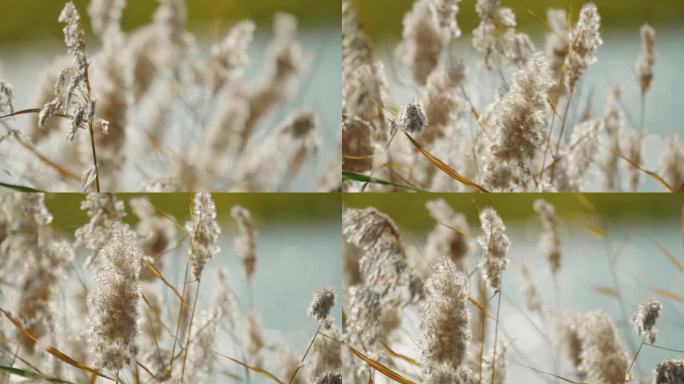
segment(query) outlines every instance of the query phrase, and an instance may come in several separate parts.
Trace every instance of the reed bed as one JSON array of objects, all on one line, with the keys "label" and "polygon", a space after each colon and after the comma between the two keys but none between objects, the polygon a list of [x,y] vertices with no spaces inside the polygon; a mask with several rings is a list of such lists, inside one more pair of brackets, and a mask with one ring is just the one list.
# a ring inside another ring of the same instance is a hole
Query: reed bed
[{"label": "reed bed", "polygon": [[[401,39],[391,55],[375,52],[373,41],[364,33],[364,20],[359,19],[354,0],[343,0],[343,189],[347,191],[503,191],[638,191],[647,179],[663,191],[681,191],[684,180],[684,149],[675,127],[671,136],[662,138],[658,155],[662,158],[656,170],[644,166],[644,138],[650,134],[650,122],[645,119],[645,105],[654,81],[669,81],[653,72],[657,56],[657,36],[654,28],[646,24],[632,33],[635,50],[633,79],[624,79],[622,83],[583,87],[583,81],[595,62],[604,42],[601,28],[600,3],[585,2],[576,18],[575,10],[548,8],[546,15],[528,14],[547,32],[541,45],[517,27],[516,15],[499,0],[476,0],[475,5],[480,24],[472,31],[462,31],[457,22],[461,0],[415,0],[410,11],[405,14]],[[626,88],[640,93],[640,107],[627,109],[621,95]],[[413,101],[397,104],[398,95],[392,93],[398,83],[412,94]],[[606,98],[604,110],[594,107],[598,98]],[[477,62],[466,66],[465,58],[477,57]]]},{"label": "reed bed", "polygon": [[[303,107],[297,97],[303,92],[308,78],[317,63],[313,47],[305,47],[299,40],[296,17],[283,13],[274,14],[272,33],[261,62],[250,62],[250,49],[258,27],[250,19],[236,22],[206,48],[187,28],[187,8],[184,0],[161,0],[149,24],[129,32],[121,30],[120,22],[126,6],[126,0],[92,0],[86,9],[78,10],[70,0],[53,20],[63,27],[65,50],[36,72],[31,84],[13,83],[11,78],[0,81],[0,118],[5,186],[25,189],[59,191],[286,191],[292,188],[325,191],[339,189],[339,178],[330,179],[330,169],[339,169],[339,151],[320,153],[322,129],[317,107]],[[35,96],[30,105],[13,105],[12,87],[34,88]],[[82,12],[89,12],[90,26],[83,23]],[[314,173],[293,186],[298,175]]]},{"label": "reed bed", "polygon": [[[553,204],[541,198],[528,207],[535,224],[506,220],[494,208],[476,205],[476,216],[468,217],[441,198],[402,199],[402,208],[383,203],[388,212],[396,214],[422,200],[434,224],[423,231],[403,231],[390,215],[373,207],[373,199],[352,199],[343,214],[344,258],[344,330],[343,367],[344,383],[572,383],[605,384],[640,383],[671,384],[684,382],[681,277],[684,271],[679,240],[684,236],[678,211],[657,221],[668,225],[667,237],[652,236],[643,225],[620,226],[627,223],[601,217],[588,199],[578,196],[585,213],[560,215]],[[415,213],[402,220],[416,221]],[[625,227],[628,233],[621,239]]]},{"label": "reed bed", "polygon": [[[0,316],[0,381],[4,383],[216,383],[220,382],[341,384],[340,329],[335,318],[336,292],[329,286],[324,286],[312,293],[302,292],[303,296],[312,297],[310,306],[297,309],[313,318],[314,329],[303,330],[310,341],[305,345],[290,345],[279,331],[265,328],[253,294],[254,276],[259,274],[259,265],[269,259],[257,251],[259,225],[249,210],[236,204],[229,213],[237,228],[232,235],[234,252],[240,259],[241,270],[227,270],[223,264],[211,260],[221,255],[220,240],[227,235],[218,223],[216,206],[210,193],[197,193],[192,199],[189,218],[184,222],[158,209],[145,197],[130,198],[127,205],[114,194],[85,194],[80,206],[89,218],[71,236],[53,225],[53,217],[45,205],[45,195],[38,193],[1,194],[0,227]],[[246,295],[241,297],[236,294],[236,284],[244,284]],[[131,210],[135,219],[126,215]],[[179,194],[179,202],[186,202]]]}]

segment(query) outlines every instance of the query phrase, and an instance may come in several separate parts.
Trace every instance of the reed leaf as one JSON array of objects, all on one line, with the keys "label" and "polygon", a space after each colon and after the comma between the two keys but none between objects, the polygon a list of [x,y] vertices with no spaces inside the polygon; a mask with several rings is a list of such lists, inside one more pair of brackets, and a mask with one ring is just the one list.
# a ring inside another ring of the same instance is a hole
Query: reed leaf
[{"label": "reed leaf", "polygon": [[407,133],[403,132],[420,153],[424,156],[438,168],[449,176],[453,179],[459,182],[480,192],[490,192],[484,188],[468,178],[464,176],[433,155]]},{"label": "reed leaf", "polygon": [[382,341],[381,344],[383,345],[390,355],[406,362],[414,366],[421,366],[421,365],[417,360],[410,357],[402,354],[393,350],[386,342]]},{"label": "reed leaf", "polygon": [[379,362],[365,355],[356,349],[350,346],[348,346],[353,354],[365,362],[379,372],[390,379],[396,382],[403,384],[418,384],[411,380],[406,378]]},{"label": "reed leaf", "polygon": [[662,289],[657,288],[652,290],[658,295],[681,303],[684,303],[684,296],[683,296],[672,291],[671,290],[663,289]]},{"label": "reed leaf", "polygon": [[595,286],[593,289],[598,293],[604,295],[614,297],[618,297],[619,295],[617,290],[613,288],[604,286]]},{"label": "reed leaf", "polygon": [[13,184],[8,183],[0,182],[0,186],[5,188],[19,192],[44,192],[42,191],[31,187]]},{"label": "reed leaf", "polygon": [[664,247],[660,245],[656,246],[680,272],[684,273],[684,263],[683,263],[672,253],[667,249]]},{"label": "reed leaf", "polygon": [[[50,346],[45,350],[58,359],[77,368],[107,379],[114,381],[116,381],[115,379],[107,375],[103,374],[96,369],[88,366],[84,363],[72,358],[54,347]],[[0,307],[0,311],[20,332],[22,334],[33,342],[37,342],[38,338],[35,336],[8,312]]]}]

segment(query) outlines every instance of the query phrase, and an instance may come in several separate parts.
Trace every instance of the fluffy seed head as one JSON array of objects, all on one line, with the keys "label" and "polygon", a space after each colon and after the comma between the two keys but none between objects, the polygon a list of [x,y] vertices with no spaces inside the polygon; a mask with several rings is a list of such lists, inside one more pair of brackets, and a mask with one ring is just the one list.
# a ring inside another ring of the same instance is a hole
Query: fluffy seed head
[{"label": "fluffy seed head", "polygon": [[80,45],[83,41],[83,32],[79,25],[80,19],[79,13],[72,1],[66,3],[59,16],[58,21],[65,24],[63,31],[65,36],[65,42],[70,53],[78,58],[82,54]]},{"label": "fluffy seed head", "polygon": [[104,39],[109,37],[108,35],[116,34],[120,32],[120,21],[123,10],[126,4],[126,0],[95,0],[90,2],[88,9],[88,12],[90,16],[92,28],[94,32]]},{"label": "fluffy seed head", "polygon": [[468,325],[470,315],[466,307],[468,294],[467,281],[464,275],[451,260],[446,259],[434,268],[434,272],[426,282],[426,297],[422,307],[420,325],[423,335],[421,342],[422,355],[427,364],[426,372],[429,372],[431,367],[441,364],[446,364],[455,370],[460,367],[466,355],[470,336]]},{"label": "fluffy seed head", "polygon": [[68,141],[72,141],[77,131],[88,127],[88,123],[92,123],[95,112],[95,102],[87,81],[89,64],[86,56],[84,34],[83,30],[80,24],[80,16],[72,1],[68,1],[59,16],[59,22],[65,24],[63,29],[66,47],[68,52],[73,58],[73,65],[69,65],[62,69],[55,86],[55,98],[44,105],[39,114],[38,119],[39,126],[43,127],[49,119],[59,112],[63,113],[71,119],[71,127],[67,134]]},{"label": "fluffy seed head", "polygon": [[432,73],[428,79],[423,98],[425,105],[425,112],[426,118],[429,123],[421,133],[420,139],[426,146],[437,139],[448,135],[447,129],[452,126],[457,120],[460,112],[463,108],[464,104],[462,99],[459,95],[458,90],[465,78],[465,65],[454,55],[457,55],[451,49],[445,63]]},{"label": "fluffy seed head", "polygon": [[655,375],[653,382],[653,384],[677,384],[684,383],[684,359],[680,358],[673,358],[662,361],[658,364],[654,371]]},{"label": "fluffy seed head", "polygon": [[623,136],[624,141],[621,145],[624,151],[626,156],[632,164],[630,164],[628,169],[629,173],[628,184],[628,189],[632,192],[636,192],[640,181],[641,171],[633,165],[641,166],[643,161],[642,154],[642,146],[643,134],[640,132],[630,132]]},{"label": "fluffy seed head", "polygon": [[504,35],[503,48],[503,56],[511,63],[515,65],[523,65],[534,55],[537,50],[534,44],[528,35],[524,33],[513,32],[513,29]]},{"label": "fluffy seed head", "polygon": [[402,42],[398,52],[407,67],[411,69],[414,81],[420,85],[424,85],[429,76],[438,65],[439,59],[443,46],[443,37],[436,11],[431,0],[419,0],[414,3],[411,11],[405,15],[403,22]]},{"label": "fluffy seed head", "polygon": [[588,68],[592,64],[596,61],[596,52],[603,43],[599,30],[601,20],[596,5],[592,3],[586,3],[581,9],[578,22],[570,35],[570,45],[569,52],[565,60],[565,84],[568,90],[572,91],[575,87],[576,83]]},{"label": "fluffy seed head", "polygon": [[[491,156],[485,170],[485,180],[494,188],[500,188],[507,189],[512,180],[517,184],[521,182],[511,179],[513,173],[518,174],[524,179],[531,173],[531,163],[536,157],[542,142],[543,136],[546,129],[547,104],[548,92],[553,83],[546,59],[541,54],[537,54],[528,61],[525,67],[514,74],[512,87],[497,104],[493,117],[493,122],[495,129],[495,135],[490,146]],[[504,179],[497,178],[498,172],[494,171],[499,167],[505,167],[508,177]]]},{"label": "fluffy seed head", "polygon": [[353,345],[363,345],[370,347],[376,344],[380,340],[382,328],[380,323],[381,311],[380,295],[364,285],[359,284],[348,288],[348,316],[345,325],[345,334],[349,335]]},{"label": "fluffy seed head", "polygon": [[480,216],[481,227],[483,232],[477,239],[483,251],[483,257],[480,265],[482,272],[484,278],[492,289],[498,292],[501,288],[501,275],[509,261],[507,256],[510,245],[510,242],[505,232],[506,228],[501,218],[493,208],[487,207],[481,211]]},{"label": "fluffy seed head", "polygon": [[0,113],[4,115],[5,114],[10,114],[14,112],[12,101],[13,95],[13,87],[7,82],[1,79],[0,80]]},{"label": "fluffy seed head", "polygon": [[31,221],[34,226],[42,226],[50,224],[52,222],[53,218],[52,214],[50,213],[45,205],[45,193],[18,193],[16,195],[21,203],[22,210]]},{"label": "fluffy seed head", "polygon": [[443,31],[446,38],[452,39],[457,38],[461,35],[461,31],[458,26],[456,20],[459,9],[459,4],[461,0],[433,0],[433,1],[440,27]]},{"label": "fluffy seed head", "polygon": [[581,189],[583,177],[593,162],[595,158],[598,147],[598,133],[603,125],[601,120],[593,119],[581,123],[573,128],[568,149],[567,166],[567,175],[571,188],[575,190]]},{"label": "fluffy seed head", "polygon": [[600,310],[595,310],[584,314],[577,328],[577,333],[581,343],[581,370],[586,373],[589,382],[612,384],[619,384],[624,382],[627,371],[628,361],[623,345],[619,339],[617,331],[610,317],[604,312]]},{"label": "fluffy seed head", "polygon": [[[95,251],[99,250],[108,240],[108,228],[113,224],[119,221],[126,215],[124,203],[116,198],[115,194],[107,193],[90,193],[81,201],[80,208],[86,212],[90,221],[75,231],[76,245],[84,245],[89,249]],[[96,254],[93,255],[96,259]]]},{"label": "fluffy seed head", "polygon": [[509,50],[511,39],[516,33],[514,29],[516,25],[515,15],[510,8],[500,8],[500,0],[478,0],[476,4],[476,10],[480,19],[480,23],[473,32],[472,43],[473,47],[482,57],[482,66],[488,70],[492,70],[495,66],[495,58],[499,56],[506,56],[506,51]]},{"label": "fluffy seed head", "polygon": [[263,349],[266,347],[263,332],[263,328],[259,314],[256,311],[252,310],[247,315],[247,325],[246,329],[247,337],[246,353],[251,363],[256,366],[263,366]]},{"label": "fluffy seed head", "polygon": [[391,291],[403,284],[409,284],[409,270],[406,261],[405,250],[399,236],[399,231],[396,225],[390,217],[374,208],[370,207],[362,209],[346,209],[343,214],[342,229],[347,241],[358,248],[363,252],[359,262],[360,270],[365,283],[380,290]]},{"label": "fluffy seed head", "polygon": [[549,59],[549,65],[554,79],[560,79],[559,83],[555,84],[552,93],[553,101],[563,92],[564,83],[560,78],[561,70],[564,64],[569,48],[569,33],[568,18],[565,10],[551,8],[547,10],[547,22],[551,30],[546,34],[546,55]]},{"label": "fluffy seed head", "polygon": [[572,309],[571,309],[561,311],[558,325],[558,329],[560,337],[560,343],[575,369],[583,376],[585,374],[582,370],[582,343],[578,332],[579,326],[583,318],[583,314]]},{"label": "fluffy seed head", "polygon": [[186,229],[191,237],[191,247],[188,257],[192,264],[194,277],[199,279],[207,261],[221,250],[217,245],[218,237],[221,231],[216,220],[216,209],[214,201],[209,193],[196,193],[193,200],[193,204],[192,219],[186,225]]},{"label": "fluffy seed head", "polygon": [[454,263],[459,263],[464,256],[468,253],[470,247],[466,234],[469,230],[467,221],[464,215],[456,212],[442,199],[427,202],[426,207],[432,217],[437,223],[432,231],[428,236],[427,242],[425,248],[426,257],[430,260],[439,260],[444,257],[449,257]]},{"label": "fluffy seed head", "polygon": [[427,121],[422,104],[420,102],[414,101],[414,102],[407,104],[402,111],[399,122],[401,129],[409,133],[418,133],[422,131],[427,124]]},{"label": "fluffy seed head", "polygon": [[612,86],[606,101],[603,122],[608,138],[608,152],[603,161],[602,165],[604,176],[604,189],[607,191],[614,191],[618,189],[620,176],[619,172],[620,150],[620,137],[625,125],[625,114],[622,108],[620,98],[621,100],[622,90],[620,86]]},{"label": "fluffy seed head", "polygon": [[632,320],[639,335],[644,337],[647,342],[651,344],[655,342],[657,330],[654,329],[655,323],[660,314],[661,308],[661,303],[653,299],[649,299],[641,303],[638,308],[637,312],[633,315]]},{"label": "fluffy seed head", "polygon": [[335,371],[330,371],[323,374],[319,376],[314,379],[314,384],[342,384],[342,375],[341,371],[337,370]]},{"label": "fluffy seed head", "polygon": [[314,294],[313,299],[308,309],[308,315],[314,318],[318,321],[322,323],[327,319],[331,308],[335,305],[335,293],[332,287],[327,286],[317,290]]},{"label": "fluffy seed head", "polygon": [[475,384],[476,380],[475,380],[471,371],[465,366],[456,369],[448,364],[440,364],[433,367],[425,379],[424,384]]},{"label": "fluffy seed head", "polygon": [[90,331],[93,350],[98,366],[116,370],[120,369],[136,356],[138,349],[135,343],[135,339],[138,331],[140,289],[139,288],[139,276],[142,266],[143,254],[138,244],[136,235],[125,224],[115,223],[111,228],[108,235],[108,241],[104,247],[98,251],[98,258],[102,263],[95,278],[97,282],[90,295],[91,310]]},{"label": "fluffy seed head", "polygon": [[642,51],[638,57],[635,65],[635,69],[640,85],[642,95],[646,93],[650,87],[653,79],[653,67],[655,63],[655,31],[649,24],[643,24],[640,30],[642,44]]},{"label": "fluffy seed head", "polygon": [[542,199],[538,199],[533,204],[534,210],[539,214],[544,230],[540,235],[538,246],[541,251],[545,253],[550,263],[552,272],[556,273],[560,267],[560,241],[559,222],[554,206]]},{"label": "fluffy seed head", "polygon": [[673,134],[668,139],[661,160],[661,166],[663,170],[665,180],[669,183],[672,188],[676,190],[682,189],[684,185],[684,148],[680,142],[678,134]]},{"label": "fluffy seed head", "polygon": [[[141,247],[145,255],[150,258],[153,263],[159,270],[163,270],[163,259],[168,250],[173,248],[176,243],[176,227],[172,221],[164,217],[157,216],[153,205],[145,198],[130,199],[129,204],[139,220],[135,230],[140,242]],[[151,280],[156,279],[156,276],[146,268],[141,275],[141,280]]]},{"label": "fluffy seed head", "polygon": [[542,303],[541,298],[532,278],[528,263],[524,262],[520,264],[520,288],[528,310],[533,312],[542,313]]},{"label": "fluffy seed head", "polygon": [[255,270],[256,260],[256,254],[255,250],[256,246],[256,228],[250,211],[241,206],[237,206],[231,207],[231,215],[238,223],[240,234],[234,241],[234,247],[240,258],[247,278],[251,278]]},{"label": "fluffy seed head", "polygon": [[252,41],[254,32],[256,27],[254,23],[250,21],[243,21],[236,24],[220,44],[216,44],[212,46],[212,57],[209,66],[209,78],[214,92],[219,91],[223,86],[241,75],[245,66],[249,63],[248,49]]}]

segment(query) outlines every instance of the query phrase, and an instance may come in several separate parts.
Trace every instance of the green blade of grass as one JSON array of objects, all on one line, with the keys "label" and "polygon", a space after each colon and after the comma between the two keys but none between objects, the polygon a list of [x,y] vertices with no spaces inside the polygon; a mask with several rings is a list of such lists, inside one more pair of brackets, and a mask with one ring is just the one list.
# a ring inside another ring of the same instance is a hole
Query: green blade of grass
[{"label": "green blade of grass", "polygon": [[347,171],[342,171],[342,175],[344,179],[361,182],[392,186],[417,192],[424,192],[423,190],[413,187],[405,185],[395,183],[384,179],[373,177],[353,172]]},{"label": "green blade of grass", "polygon": [[9,189],[14,190],[20,192],[43,192],[43,191],[30,187],[19,185],[12,184],[8,183],[0,182],[0,186]]},{"label": "green blade of grass", "polygon": [[51,377],[46,376],[37,372],[30,371],[14,367],[0,366],[0,370],[3,371],[8,372],[9,374],[22,377],[32,379],[44,380],[52,383],[65,384],[74,384],[74,383],[57,378]]}]

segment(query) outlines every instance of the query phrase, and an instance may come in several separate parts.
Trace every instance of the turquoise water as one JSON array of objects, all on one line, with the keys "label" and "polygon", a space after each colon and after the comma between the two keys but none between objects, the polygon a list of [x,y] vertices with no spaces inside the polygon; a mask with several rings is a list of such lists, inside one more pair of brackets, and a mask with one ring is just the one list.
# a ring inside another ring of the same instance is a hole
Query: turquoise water
[{"label": "turquoise water", "polygon": [[[574,228],[565,227],[562,243],[562,266],[558,276],[561,307],[571,307],[581,311],[587,311],[599,308],[607,312],[616,324],[630,360],[640,341],[632,323],[628,322],[640,302],[652,297],[658,299],[663,305],[661,315],[656,324],[658,331],[656,345],[684,350],[684,305],[680,302],[662,297],[655,293],[653,289],[666,289],[681,295],[684,290],[684,272],[676,269],[658,249],[657,245],[665,246],[683,261],[684,250],[682,234],[679,230],[680,222],[635,222],[607,225],[608,237],[604,239],[591,234],[578,222]],[[517,262],[524,260],[528,262],[544,303],[552,306],[558,301],[548,264],[536,247],[537,225],[531,224],[522,233],[516,232],[512,235],[511,264],[510,272],[504,274],[504,289],[506,300],[502,305],[503,317],[503,327],[516,336],[517,344],[528,358],[512,355],[513,360],[552,372],[553,362],[548,344],[520,311],[522,307],[522,298],[518,290]],[[649,373],[659,361],[678,354],[650,347],[643,347],[633,372]],[[509,375],[529,383],[546,382],[527,368],[511,363]],[[623,300],[623,307],[617,298],[597,293],[596,287],[619,287]],[[560,366],[560,372],[567,375],[573,374],[570,365],[566,362]],[[546,329],[537,317],[531,316],[541,329]],[[619,254],[612,268],[609,260]]]}]

